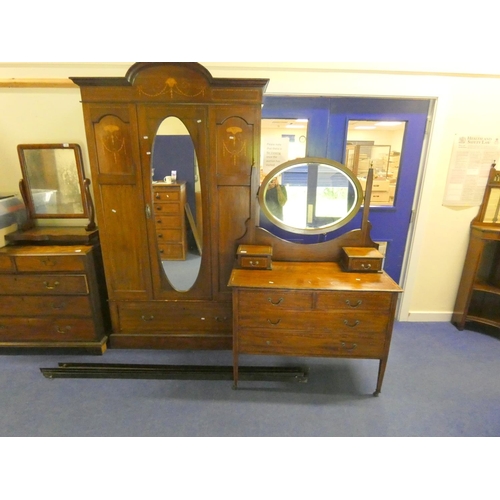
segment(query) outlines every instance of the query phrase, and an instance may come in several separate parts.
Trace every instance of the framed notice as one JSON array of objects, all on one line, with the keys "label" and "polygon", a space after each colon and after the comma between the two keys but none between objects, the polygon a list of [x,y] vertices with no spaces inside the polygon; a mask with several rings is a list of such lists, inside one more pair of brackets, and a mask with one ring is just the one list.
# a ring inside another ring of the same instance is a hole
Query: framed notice
[{"label": "framed notice", "polygon": [[474,135],[462,135],[456,134],[454,141],[444,196],[443,205],[448,206],[480,206],[483,199],[484,192],[492,164],[500,160],[500,137],[491,135],[478,136]]}]

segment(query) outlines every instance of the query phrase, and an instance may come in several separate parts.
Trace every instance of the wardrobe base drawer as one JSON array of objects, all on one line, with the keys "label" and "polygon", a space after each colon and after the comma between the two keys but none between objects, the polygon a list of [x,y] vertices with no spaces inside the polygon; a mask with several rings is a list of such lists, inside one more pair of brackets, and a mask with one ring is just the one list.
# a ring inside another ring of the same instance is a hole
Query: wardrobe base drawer
[{"label": "wardrobe base drawer", "polygon": [[199,332],[232,332],[232,315],[231,304],[205,303],[180,303],[175,301],[169,302],[159,302],[154,303],[146,302],[126,302],[118,304],[119,332],[140,334],[188,332],[195,334]]},{"label": "wardrobe base drawer", "polygon": [[109,347],[115,349],[132,349],[199,350],[230,350],[232,347],[232,338],[231,333],[201,334],[197,335],[193,334],[133,334],[115,333],[110,335],[109,343]]}]

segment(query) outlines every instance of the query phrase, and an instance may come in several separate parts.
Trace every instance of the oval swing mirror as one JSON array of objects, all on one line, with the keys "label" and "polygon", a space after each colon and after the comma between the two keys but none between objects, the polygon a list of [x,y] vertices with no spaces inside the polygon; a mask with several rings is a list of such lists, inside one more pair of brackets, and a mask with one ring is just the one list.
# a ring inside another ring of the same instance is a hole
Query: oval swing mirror
[{"label": "oval swing mirror", "polygon": [[153,142],[152,170],[153,208],[158,250],[163,269],[169,282],[175,290],[182,292],[190,290],[198,277],[201,265],[202,243],[202,207],[200,177],[194,144],[185,125],[178,117],[169,116],[161,124]]},{"label": "oval swing mirror", "polygon": [[281,228],[294,233],[305,234],[322,234],[341,227],[349,222],[358,212],[363,200],[362,188],[356,177],[342,164],[328,159],[311,157],[298,159],[286,162],[273,169],[264,179],[259,190],[259,203],[263,212],[272,223]]}]

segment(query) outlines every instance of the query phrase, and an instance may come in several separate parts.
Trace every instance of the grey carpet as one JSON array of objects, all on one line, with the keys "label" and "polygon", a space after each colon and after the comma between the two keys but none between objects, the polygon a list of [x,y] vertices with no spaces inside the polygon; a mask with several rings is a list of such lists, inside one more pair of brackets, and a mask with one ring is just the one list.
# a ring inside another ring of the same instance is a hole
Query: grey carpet
[{"label": "grey carpet", "polygon": [[396,323],[390,356],[381,395],[377,399],[371,395],[375,388],[378,362],[370,360],[350,360],[311,358],[243,357],[241,365],[264,364],[309,366],[309,381],[304,384],[277,382],[241,382],[238,390],[232,390],[230,381],[78,379],[46,379],[40,372],[40,367],[56,367],[59,362],[183,364],[231,364],[231,353],[225,352],[140,351],[109,350],[102,356],[32,355],[0,355],[0,436],[247,436],[360,436],[500,436],[500,339],[472,331],[459,332],[450,323]]}]

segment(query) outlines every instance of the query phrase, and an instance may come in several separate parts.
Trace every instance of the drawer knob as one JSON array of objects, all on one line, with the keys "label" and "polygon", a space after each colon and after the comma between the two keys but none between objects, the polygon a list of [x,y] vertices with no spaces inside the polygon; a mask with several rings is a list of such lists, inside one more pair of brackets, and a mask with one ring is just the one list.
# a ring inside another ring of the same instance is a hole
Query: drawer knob
[{"label": "drawer knob", "polygon": [[57,326],[56,329],[57,333],[63,334],[68,333],[71,331],[71,326],[67,326],[63,327]]},{"label": "drawer knob", "polygon": [[348,320],[345,320],[343,321],[345,325],[351,328],[352,328],[356,327],[359,323],[359,320],[355,320],[354,323],[350,324]]},{"label": "drawer knob", "polygon": [[52,259],[48,258],[43,258],[42,260],[41,258],[41,263],[46,266],[48,267],[52,267],[55,266],[55,262]]},{"label": "drawer knob", "polygon": [[148,316],[142,315],[141,318],[144,321],[151,321],[155,318],[154,317],[153,315]]},{"label": "drawer knob", "polygon": [[276,302],[272,302],[274,301],[270,298],[268,298],[268,300],[271,304],[276,306],[280,304],[280,303],[285,299],[281,298]]},{"label": "drawer knob", "polygon": [[351,304],[351,302],[348,298],[345,302],[350,307],[355,308],[361,305],[362,304],[362,300],[358,300],[355,304]]},{"label": "drawer knob", "polygon": [[60,283],[57,281],[55,281],[53,285],[50,285],[50,283],[46,281],[43,282],[43,283],[46,289],[50,289],[51,290],[56,288]]},{"label": "drawer knob", "polygon": [[280,323],[281,319],[276,320],[278,321],[273,322],[272,320],[268,319],[267,320],[270,324],[274,325],[274,326],[279,324]]}]

